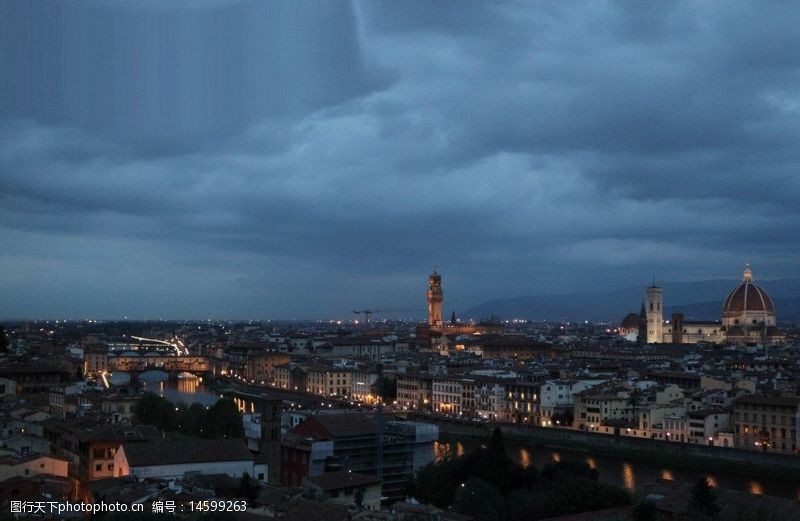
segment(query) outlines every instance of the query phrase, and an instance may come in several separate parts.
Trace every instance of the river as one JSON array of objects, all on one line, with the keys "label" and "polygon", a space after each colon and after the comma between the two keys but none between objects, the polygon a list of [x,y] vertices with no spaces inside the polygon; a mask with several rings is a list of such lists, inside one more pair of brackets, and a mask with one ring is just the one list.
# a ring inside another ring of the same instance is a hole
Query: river
[{"label": "river", "polygon": [[[624,459],[576,451],[535,448],[519,444],[507,443],[507,452],[511,460],[524,466],[532,465],[541,470],[548,462],[570,459],[585,461],[589,466],[598,470],[601,481],[621,487],[633,492],[660,478],[692,483],[702,476],[706,477],[712,485],[755,494],[776,496],[800,500],[800,484],[784,480],[752,479],[733,473],[705,473],[696,469],[681,467],[666,467],[639,461],[628,461]],[[147,390],[154,392],[176,403],[212,405],[221,396],[202,387],[202,380],[198,378],[186,378],[168,381],[166,373],[155,371],[140,374],[139,378]],[[442,438],[434,445],[434,452],[437,457],[450,450],[458,455],[468,454],[481,443],[475,439],[464,437]],[[233,397],[241,412],[253,412],[257,410],[254,402]],[[127,374],[112,374],[112,383],[124,383]]]},{"label": "river", "polygon": [[[207,389],[202,384],[202,378],[194,377],[180,378],[176,380],[170,380],[166,372],[154,370],[140,373],[139,380],[145,390],[159,395],[174,403],[184,403],[188,405],[196,403],[206,406],[213,405],[222,396],[217,393]],[[256,406],[254,402],[236,397],[232,397],[241,413],[251,413],[256,412]],[[129,375],[125,373],[113,373],[108,380],[114,385],[123,385],[129,381]]]},{"label": "river", "polygon": [[[596,455],[585,452],[531,447],[506,441],[506,451],[511,460],[525,467],[532,465],[541,470],[546,464],[563,460],[573,460],[582,461],[599,472],[600,480],[623,488],[633,493],[658,479],[668,479],[693,484],[701,477],[706,477],[713,486],[760,495],[769,495],[795,499],[800,502],[800,484],[784,480],[752,479],[735,473],[708,473],[697,469],[684,467],[669,467],[608,456]],[[448,453],[459,455],[468,454],[479,445],[480,441],[470,438],[455,436],[437,441],[434,450],[437,456]]]}]

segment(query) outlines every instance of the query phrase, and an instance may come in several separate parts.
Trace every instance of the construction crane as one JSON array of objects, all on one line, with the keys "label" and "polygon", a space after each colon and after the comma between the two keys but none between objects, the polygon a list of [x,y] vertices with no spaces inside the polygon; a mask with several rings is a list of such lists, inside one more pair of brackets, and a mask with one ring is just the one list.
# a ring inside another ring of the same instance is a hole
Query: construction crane
[{"label": "construction crane", "polygon": [[353,314],[354,313],[358,315],[363,314],[365,318],[365,323],[369,323],[369,317],[375,312],[371,310],[353,310]]},{"label": "construction crane", "polygon": [[420,309],[374,309],[370,310],[366,310],[353,310],[353,314],[354,313],[358,315],[364,314],[365,320],[368,323],[371,315],[380,314],[385,317],[386,314],[395,313],[416,313],[420,312]]}]

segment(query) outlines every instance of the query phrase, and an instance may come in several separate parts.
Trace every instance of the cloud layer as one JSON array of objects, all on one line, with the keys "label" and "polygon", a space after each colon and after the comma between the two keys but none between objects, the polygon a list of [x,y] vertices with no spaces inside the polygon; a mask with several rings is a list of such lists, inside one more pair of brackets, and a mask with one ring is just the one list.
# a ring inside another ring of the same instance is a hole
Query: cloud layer
[{"label": "cloud layer", "polygon": [[528,294],[586,291],[650,281],[736,277],[747,259],[764,278],[795,277],[799,259],[800,133],[800,8],[790,3],[666,3],[324,2],[205,1],[201,3],[68,1],[2,2],[0,12],[0,228],[3,236],[0,317],[231,317],[264,318],[349,317],[350,310],[368,306],[421,316],[426,275],[435,264],[445,274],[446,308],[463,309],[484,299]]}]

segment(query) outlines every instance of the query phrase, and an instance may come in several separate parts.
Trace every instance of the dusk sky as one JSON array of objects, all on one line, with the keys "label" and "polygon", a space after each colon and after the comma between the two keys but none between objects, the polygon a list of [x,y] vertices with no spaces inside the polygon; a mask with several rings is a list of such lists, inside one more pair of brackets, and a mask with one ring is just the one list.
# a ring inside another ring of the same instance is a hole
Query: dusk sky
[{"label": "dusk sky", "polygon": [[423,317],[428,275],[435,265],[443,275],[446,315],[493,298],[600,290],[651,282],[738,278],[747,260],[761,280],[797,276],[800,247],[800,4],[793,2],[465,2],[207,1],[0,0],[0,318],[353,318],[352,309],[392,309]]}]

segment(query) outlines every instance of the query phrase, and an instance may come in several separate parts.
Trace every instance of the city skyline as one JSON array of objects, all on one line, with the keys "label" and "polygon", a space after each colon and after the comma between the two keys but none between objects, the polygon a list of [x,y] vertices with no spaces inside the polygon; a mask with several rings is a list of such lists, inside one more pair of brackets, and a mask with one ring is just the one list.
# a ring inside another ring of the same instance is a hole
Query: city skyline
[{"label": "city skyline", "polygon": [[761,280],[796,278],[798,210],[798,41],[795,35],[800,9],[776,2],[766,10],[746,1],[727,5],[614,3],[600,8],[590,4],[385,3],[261,4],[231,0],[186,6],[148,2],[126,4],[123,14],[97,2],[31,3],[24,9],[1,5],[3,81],[0,85],[0,224],[3,239],[0,317],[303,318],[342,316],[364,308],[424,310],[425,277],[435,265],[445,275],[445,316],[493,298],[608,290],[660,281],[736,280],[745,261],[753,263]]}]

